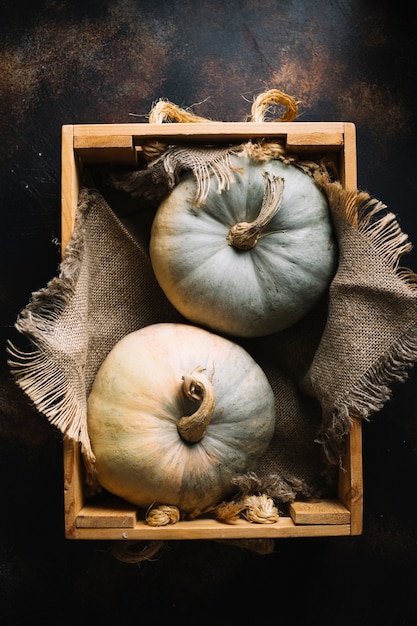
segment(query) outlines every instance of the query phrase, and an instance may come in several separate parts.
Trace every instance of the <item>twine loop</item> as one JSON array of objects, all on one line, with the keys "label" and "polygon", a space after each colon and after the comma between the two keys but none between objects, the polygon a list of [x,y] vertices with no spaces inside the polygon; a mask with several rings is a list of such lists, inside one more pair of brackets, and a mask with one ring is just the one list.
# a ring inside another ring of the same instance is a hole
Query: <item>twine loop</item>
[{"label": "twine loop", "polygon": [[152,108],[149,115],[149,123],[155,123],[160,124],[166,122],[192,123],[199,122],[211,122],[208,119],[201,117],[174,104],[169,101],[161,99]]},{"label": "twine loop", "polygon": [[251,116],[252,122],[266,122],[266,114],[271,110],[271,106],[278,104],[283,105],[286,109],[282,117],[275,121],[286,122],[291,122],[298,116],[298,105],[293,97],[277,89],[272,89],[257,96],[253,103],[251,111]]},{"label": "twine loop", "polygon": [[[298,116],[298,107],[297,103],[293,97],[277,89],[272,89],[258,95],[254,101],[251,110],[251,121],[256,123],[267,121],[266,117],[274,105],[281,105],[285,107],[285,111],[281,118],[275,121],[286,122],[291,122]],[[154,124],[173,123],[213,123],[210,119],[200,116],[165,99],[161,99],[154,104],[149,114],[149,123]],[[143,144],[143,149],[144,155],[150,161],[160,157],[166,150],[168,146],[162,142],[155,140]]]},{"label": "twine loop", "polygon": [[[159,124],[175,122],[180,123],[210,122],[210,120],[195,114],[167,100],[161,99],[152,107],[149,116],[149,123],[154,124]],[[143,146],[143,151],[146,158],[151,161],[161,156],[166,150],[168,146],[162,142],[156,141],[147,142]]]}]

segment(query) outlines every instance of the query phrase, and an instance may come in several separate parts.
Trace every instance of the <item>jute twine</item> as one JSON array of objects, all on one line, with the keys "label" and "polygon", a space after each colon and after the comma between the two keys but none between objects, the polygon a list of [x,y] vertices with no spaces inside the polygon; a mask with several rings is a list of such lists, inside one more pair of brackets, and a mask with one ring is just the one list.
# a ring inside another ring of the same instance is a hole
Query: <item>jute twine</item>
[{"label": "jute twine", "polygon": [[251,111],[251,121],[257,123],[263,122],[267,121],[266,114],[271,112],[273,105],[283,105],[286,109],[282,117],[274,121],[285,122],[290,122],[294,121],[298,114],[298,104],[293,97],[277,89],[272,89],[263,93],[262,93],[254,100]]},{"label": "jute twine", "polygon": [[[285,111],[281,118],[279,118],[275,121],[288,122],[294,121],[298,114],[298,104],[293,97],[277,89],[271,89],[258,95],[254,100],[251,110],[251,121],[257,123],[266,121],[266,114],[271,111],[273,105],[281,105],[285,107]],[[212,122],[209,118],[199,116],[189,110],[184,109],[173,103],[164,99],[160,99],[152,108],[149,115],[149,123],[153,123],[160,124],[165,122],[194,123],[202,122],[203,123]]]},{"label": "jute twine", "polygon": [[180,510],[176,506],[166,505],[160,505],[149,509],[146,514],[146,523],[151,526],[163,526],[177,523],[180,519]]},{"label": "jute twine", "polygon": [[274,500],[266,494],[258,495],[247,495],[238,500],[226,501],[213,508],[216,519],[226,523],[233,523],[242,517],[248,521],[254,523],[263,524],[274,523],[279,520],[279,512],[275,505]]},{"label": "jute twine", "polygon": [[[298,114],[298,104],[293,97],[277,89],[271,89],[258,95],[253,102],[251,110],[251,121],[255,123],[259,123],[267,121],[267,114],[271,112],[274,106],[279,105],[286,107],[283,115],[275,121],[282,122],[289,122],[294,121]],[[212,123],[213,121],[207,118],[197,115],[191,111],[183,108],[165,99],[160,99],[152,108],[149,114],[149,123],[154,124],[158,124],[174,122],[181,123]],[[151,161],[162,155],[167,149],[167,144],[157,141],[151,141],[143,145],[143,152],[147,159]],[[272,158],[271,153],[265,158]]]},{"label": "jute twine", "polygon": [[[205,512],[205,514],[212,512],[216,518],[224,522],[229,523],[233,522],[242,517],[248,521],[259,524],[276,523],[279,519],[279,512],[275,505],[274,500],[266,494],[254,495],[243,495],[239,500],[225,501]],[[168,505],[158,505],[150,508],[146,513],[145,520],[148,525],[158,527],[174,524],[180,521],[181,517],[180,511],[176,506]]]},{"label": "jute twine", "polygon": [[161,99],[152,108],[149,115],[149,123],[153,123],[160,124],[166,122],[170,122],[174,121],[182,123],[208,122],[212,120],[197,115],[188,110],[184,109],[169,101]]}]

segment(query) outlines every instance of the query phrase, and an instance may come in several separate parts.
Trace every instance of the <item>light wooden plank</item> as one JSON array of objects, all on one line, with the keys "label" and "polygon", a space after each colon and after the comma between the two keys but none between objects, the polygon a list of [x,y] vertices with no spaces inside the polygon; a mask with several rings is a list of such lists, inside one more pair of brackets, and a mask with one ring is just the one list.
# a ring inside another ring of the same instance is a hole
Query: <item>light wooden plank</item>
[{"label": "light wooden plank", "polygon": [[79,135],[74,137],[74,149],[81,158],[83,162],[99,164],[106,163],[115,163],[122,165],[133,167],[137,166],[137,152],[136,148],[133,144],[133,137],[130,135],[103,135]]},{"label": "light wooden plank", "polygon": [[79,539],[140,540],[189,540],[208,539],[212,540],[231,539],[289,538],[306,537],[345,536],[350,534],[350,524],[339,524],[295,525],[290,517],[281,517],[278,522],[271,524],[256,524],[241,520],[231,524],[223,523],[214,520],[204,519],[181,521],[175,524],[159,527],[153,527],[140,520],[133,528],[118,529],[114,528],[76,528],[72,538]]},{"label": "light wooden plank", "polygon": [[134,528],[137,522],[137,516],[136,507],[124,501],[114,500],[109,503],[101,502],[96,505],[89,505],[82,508],[76,518],[76,528]]},{"label": "light wooden plank", "polygon": [[76,524],[76,518],[80,510],[84,505],[84,480],[83,464],[78,444],[72,440],[64,438],[63,448],[64,466],[64,511],[65,533],[67,537],[73,537],[75,532]]},{"label": "light wooden plank", "polygon": [[343,459],[343,468],[339,473],[339,500],[350,510],[351,516],[351,535],[361,534],[363,523],[363,482],[362,459],[362,425],[358,420],[354,420],[351,431],[348,437],[346,452]]},{"label": "light wooden plank", "polygon": [[90,134],[74,135],[74,148],[75,150],[91,148],[100,148],[104,149],[119,148],[128,148],[133,149],[132,135],[122,135],[112,134],[104,135],[100,134],[94,135]]},{"label": "light wooden plank", "polygon": [[357,160],[356,137],[356,128],[354,124],[346,121],[344,131],[344,173],[342,183],[346,189],[357,189]]},{"label": "light wooden plank", "polygon": [[344,505],[337,501],[333,500],[319,500],[321,501],[301,502],[297,502],[291,503],[290,508],[291,516],[295,524],[349,524],[350,520],[350,512]]},{"label": "light wooden plank", "polygon": [[311,133],[331,134],[344,132],[344,122],[264,122],[260,123],[244,122],[200,122],[196,123],[183,123],[149,124],[145,123],[133,124],[117,124],[113,125],[99,124],[74,125],[74,138],[89,136],[131,135],[138,140],[145,140],[151,137],[174,139],[180,141],[189,138],[222,141],[230,143],[236,140],[245,140],[249,138],[259,138],[275,136],[280,136],[284,137],[288,134],[295,136],[300,134],[305,135]]},{"label": "light wooden plank", "polygon": [[319,146],[328,149],[340,149],[343,145],[343,133],[337,132],[339,133],[331,132],[332,133],[316,132],[315,131],[303,134],[291,132],[287,134],[286,144],[286,148],[291,151],[299,149],[306,150],[316,150]]},{"label": "light wooden plank", "polygon": [[79,187],[79,177],[73,145],[73,133],[74,127],[70,125],[66,125],[62,127],[61,166],[61,233],[62,255],[64,255],[66,246],[71,238],[74,224],[78,201]]},{"label": "light wooden plank", "polygon": [[[61,164],[61,254],[64,258],[66,246],[71,239],[78,202],[79,184],[79,178],[73,146],[73,125],[64,125],[62,129]],[[78,512],[84,503],[83,486],[83,474],[80,465],[80,456],[78,444],[64,437],[63,449],[64,475],[64,502],[65,530],[66,536],[73,536],[75,525],[75,519]]]}]

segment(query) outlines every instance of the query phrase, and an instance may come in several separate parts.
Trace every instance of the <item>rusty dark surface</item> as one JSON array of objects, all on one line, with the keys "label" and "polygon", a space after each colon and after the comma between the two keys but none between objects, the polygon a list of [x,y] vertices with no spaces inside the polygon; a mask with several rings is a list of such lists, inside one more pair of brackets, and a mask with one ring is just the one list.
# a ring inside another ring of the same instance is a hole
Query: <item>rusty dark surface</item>
[{"label": "rusty dark surface", "polygon": [[[0,121],[1,287],[2,345],[14,335],[13,322],[32,294],[56,274],[60,256],[60,136],[62,124],[145,122],[154,101],[163,97],[213,120],[245,121],[254,96],[270,88],[279,88],[301,101],[300,121],[352,121],[357,125],[358,185],[394,211],[412,242],[417,241],[417,177],[415,173],[417,59],[415,42],[416,20],[402,4],[388,1],[328,0],[155,1],[113,0],[63,2],[54,0],[0,2]],[[417,416],[416,371],[412,370],[409,380],[395,388],[392,401],[364,427],[364,474],[365,506],[363,535],[356,537],[291,540],[277,540],[274,554],[262,555],[217,542],[171,542],[161,556],[138,567],[116,561],[106,542],[64,540],[63,526],[61,437],[29,404],[10,377],[3,348],[0,381],[0,483],[2,510],[0,517],[0,621],[3,626],[37,623],[59,625],[140,623],[145,617],[159,624],[172,619],[184,624],[234,624],[245,621],[300,624],[313,620],[323,624],[407,626],[415,624],[417,609],[417,506]],[[417,271],[417,253],[414,249],[404,263]]]}]

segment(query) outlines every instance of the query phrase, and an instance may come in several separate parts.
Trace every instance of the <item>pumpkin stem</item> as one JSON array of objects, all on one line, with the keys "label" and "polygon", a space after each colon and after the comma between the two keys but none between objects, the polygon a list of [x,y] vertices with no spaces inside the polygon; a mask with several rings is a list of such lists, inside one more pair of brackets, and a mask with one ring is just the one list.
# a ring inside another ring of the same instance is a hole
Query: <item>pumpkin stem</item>
[{"label": "pumpkin stem", "polygon": [[229,231],[228,238],[229,245],[242,250],[249,250],[255,247],[263,229],[267,226],[278,211],[281,205],[284,187],[284,178],[277,176],[272,176],[272,180],[268,172],[264,170],[263,175],[265,182],[263,201],[258,217],[252,222],[240,222],[232,226]]},{"label": "pumpkin stem", "polygon": [[183,376],[183,390],[186,396],[193,399],[201,401],[200,407],[194,413],[188,416],[184,416],[179,419],[177,426],[180,436],[188,442],[193,443],[200,441],[203,437],[213,415],[215,404],[215,398],[214,389],[211,381],[207,375],[203,373],[205,369],[201,366],[194,369],[190,375]]}]

